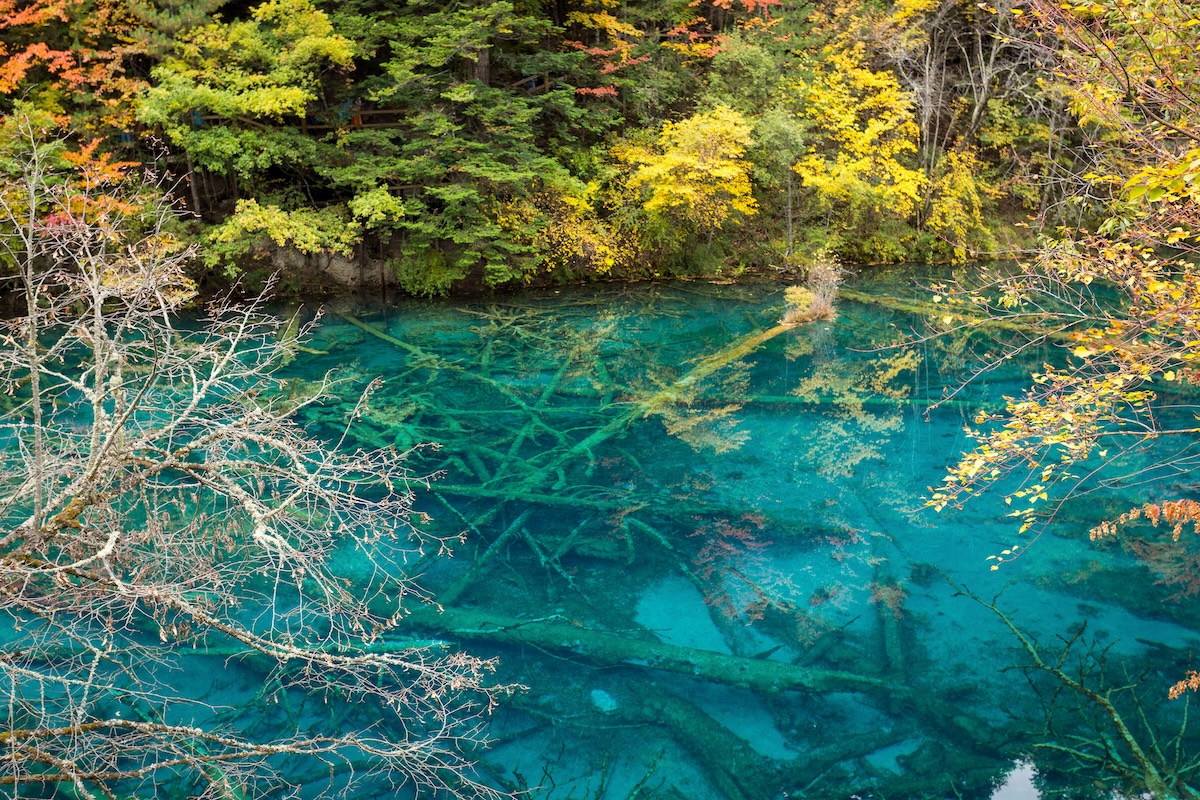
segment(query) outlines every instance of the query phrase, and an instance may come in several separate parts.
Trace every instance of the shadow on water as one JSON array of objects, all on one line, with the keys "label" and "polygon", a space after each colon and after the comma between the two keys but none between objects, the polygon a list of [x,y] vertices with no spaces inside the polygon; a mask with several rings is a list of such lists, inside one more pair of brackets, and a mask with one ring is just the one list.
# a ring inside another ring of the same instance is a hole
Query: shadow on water
[{"label": "shadow on water", "polygon": [[[1022,542],[1004,506],[986,500],[939,516],[920,501],[966,444],[962,429],[980,408],[997,408],[1049,354],[1026,353],[931,411],[927,408],[1003,347],[984,332],[896,347],[921,319],[893,304],[842,301],[836,321],[780,330],[781,286],[680,286],[558,292],[466,307],[452,304],[335,310],[290,369],[289,392],[331,369],[346,376],[346,403],[307,408],[307,424],[335,436],[363,384],[379,375],[386,380],[348,446],[411,448],[428,441],[440,447],[413,451],[413,472],[438,476],[419,502],[439,532],[466,537],[451,558],[428,558],[416,567],[445,612],[414,607],[407,630],[500,658],[500,680],[524,685],[492,717],[493,748],[480,754],[482,775],[495,785],[547,800],[991,797],[1105,797],[1153,789],[1187,796],[1196,767],[1185,701],[1167,702],[1166,689],[1194,665],[1198,613],[1128,548],[1091,545],[1085,532],[1105,514],[1125,510],[1143,495],[1118,491],[1066,507],[1026,555],[993,572],[988,557]],[[871,297],[893,297],[897,288],[878,283],[856,287]]]}]

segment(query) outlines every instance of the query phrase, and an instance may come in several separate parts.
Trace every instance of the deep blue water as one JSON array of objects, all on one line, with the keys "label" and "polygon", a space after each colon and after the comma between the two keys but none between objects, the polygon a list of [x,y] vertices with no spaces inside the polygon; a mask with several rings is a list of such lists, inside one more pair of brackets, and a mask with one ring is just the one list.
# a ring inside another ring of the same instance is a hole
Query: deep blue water
[{"label": "deep blue water", "polygon": [[[998,408],[1053,352],[1024,352],[931,410],[929,406],[1012,343],[982,335],[950,336],[899,346],[923,321],[881,305],[840,301],[836,320],[797,327],[714,369],[712,359],[745,336],[771,328],[782,313],[782,286],[681,285],[557,291],[489,301],[333,308],[310,345],[326,355],[301,355],[288,370],[298,381],[335,369],[346,378],[346,402],[373,376],[385,381],[351,446],[441,445],[412,455],[414,471],[438,476],[418,502],[440,532],[467,536],[452,558],[422,564],[424,586],[479,625],[456,633],[453,622],[426,633],[501,662],[498,680],[524,685],[491,717],[492,748],[479,754],[482,779],[544,800],[641,798],[761,800],[789,797],[1104,797],[1141,791],[1137,765],[1108,713],[1086,695],[1037,669],[1001,616],[963,592],[993,604],[1039,646],[1043,658],[1112,702],[1133,736],[1162,763],[1190,775],[1186,701],[1167,701],[1167,688],[1186,673],[1199,639],[1195,606],[1120,543],[1092,544],[1085,533],[1098,520],[1144,500],[1188,495],[1187,477],[1069,500],[1036,540],[1020,535],[998,494],[937,515],[922,500],[969,443],[962,430],[980,408]],[[833,682],[816,689],[743,688],[738,665],[752,662]],[[681,658],[726,654],[705,669],[650,669],[655,642],[673,645]],[[883,276],[855,284],[880,297],[920,297],[917,287]],[[346,412],[335,404],[307,412],[313,431],[332,436]],[[1016,544],[1029,550],[995,572],[988,558]]]}]

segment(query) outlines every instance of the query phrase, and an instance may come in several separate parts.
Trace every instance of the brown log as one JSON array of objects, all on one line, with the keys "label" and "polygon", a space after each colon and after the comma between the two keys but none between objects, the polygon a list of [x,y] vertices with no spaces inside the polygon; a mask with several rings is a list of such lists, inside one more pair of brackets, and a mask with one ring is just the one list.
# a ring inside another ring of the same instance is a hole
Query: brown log
[{"label": "brown log", "polygon": [[[613,715],[629,722],[655,724],[666,728],[673,739],[686,749],[724,797],[730,800],[753,800],[783,796],[781,792],[797,789],[830,771],[839,763],[862,757],[903,740],[917,733],[913,725],[903,724],[862,734],[834,737],[834,741],[822,741],[814,748],[807,747],[793,759],[775,759],[757,752],[750,744],[715,720],[694,704],[673,694],[644,687],[629,690],[628,703],[621,705]],[[822,782],[822,793],[832,797],[843,793]]]}]

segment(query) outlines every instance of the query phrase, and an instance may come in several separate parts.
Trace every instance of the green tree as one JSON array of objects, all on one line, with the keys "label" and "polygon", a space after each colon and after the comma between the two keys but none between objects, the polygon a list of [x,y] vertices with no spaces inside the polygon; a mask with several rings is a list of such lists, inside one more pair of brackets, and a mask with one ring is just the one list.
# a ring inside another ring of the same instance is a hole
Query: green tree
[{"label": "green tree", "polygon": [[138,46],[138,51],[158,62],[169,55],[176,41],[190,30],[211,23],[213,14],[229,0],[201,0],[197,2],[190,0],[129,0],[128,5],[129,14],[139,23],[129,36]]},{"label": "green tree", "polygon": [[358,186],[386,187],[402,201],[403,214],[390,216],[378,226],[374,236],[387,245],[391,267],[406,291],[437,295],[467,277],[486,285],[528,280],[560,268],[584,274],[608,271],[612,263],[605,232],[596,219],[589,186],[562,163],[590,139],[597,139],[609,122],[593,125],[577,102],[573,85],[549,80],[573,72],[584,60],[582,53],[547,51],[545,41],[554,32],[550,22],[535,14],[517,12],[512,3],[500,1],[461,4],[414,3],[390,13],[365,5],[343,10],[336,19],[348,31],[383,18],[386,35],[372,45],[379,50],[359,88],[366,103],[397,109],[396,117],[380,128],[347,129],[336,133],[336,150],[355,157],[331,158],[316,168],[325,181],[345,193]]},{"label": "green tree", "polygon": [[793,13],[769,24],[744,28],[726,36],[719,52],[713,57],[702,102],[706,105],[726,105],[744,115],[752,123],[754,144],[746,153],[753,166],[752,179],[761,213],[748,225],[761,229],[762,233],[744,235],[741,245],[749,250],[750,259],[773,264],[793,262],[801,217],[800,178],[793,169],[806,149],[810,122],[805,116],[792,77],[801,66],[797,52],[808,43],[806,15]]},{"label": "green tree", "polygon": [[171,143],[184,151],[191,165],[219,175],[228,175],[245,187],[271,169],[294,161],[296,155],[310,150],[301,139],[299,124],[321,96],[323,79],[329,70],[348,67],[353,61],[353,43],[335,33],[326,15],[307,0],[269,0],[255,7],[246,21],[216,21],[187,33],[176,45],[175,53],[153,71],[154,84],[137,109],[141,121],[162,131]]}]

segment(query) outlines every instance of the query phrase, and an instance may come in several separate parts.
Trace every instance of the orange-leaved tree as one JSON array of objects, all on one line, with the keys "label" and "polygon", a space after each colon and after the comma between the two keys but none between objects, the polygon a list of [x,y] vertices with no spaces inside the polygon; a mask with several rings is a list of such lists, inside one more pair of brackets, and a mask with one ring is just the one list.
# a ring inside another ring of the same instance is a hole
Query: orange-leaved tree
[{"label": "orange-leaved tree", "polygon": [[133,132],[133,101],[146,85],[138,60],[145,54],[133,39],[140,24],[126,0],[0,0],[0,97],[22,97],[53,113],[70,114],[72,129],[98,135]]}]

